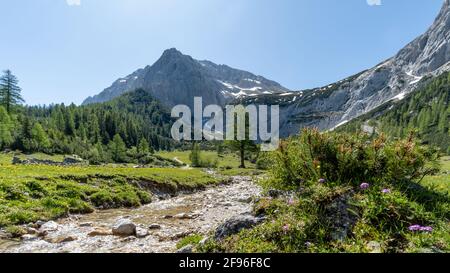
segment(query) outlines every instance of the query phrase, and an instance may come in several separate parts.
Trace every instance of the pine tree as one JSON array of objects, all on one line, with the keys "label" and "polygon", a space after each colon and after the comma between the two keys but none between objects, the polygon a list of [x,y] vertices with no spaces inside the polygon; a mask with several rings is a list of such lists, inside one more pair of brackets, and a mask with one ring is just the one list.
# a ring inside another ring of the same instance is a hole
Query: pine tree
[{"label": "pine tree", "polygon": [[243,168],[244,169],[246,168],[245,161],[246,154],[249,152],[254,152],[257,150],[257,146],[254,141],[253,142],[250,138],[250,134],[249,127],[250,127],[248,114],[245,113],[245,120],[242,122],[245,122],[245,138],[242,140],[237,140],[238,132],[237,124],[235,124],[235,128],[234,133],[235,140],[229,140],[225,142],[228,147],[232,150],[237,151],[239,154],[240,160],[240,164],[239,168]]},{"label": "pine tree", "polygon": [[19,104],[25,102],[21,95],[21,89],[18,85],[18,80],[16,76],[14,76],[10,70],[6,70],[0,78],[0,103],[5,107],[7,112],[11,113],[13,107]]},{"label": "pine tree", "polygon": [[120,136],[119,134],[116,134],[111,142],[109,146],[111,152],[111,156],[114,161],[119,163],[126,162],[126,146],[123,140]]},{"label": "pine tree", "polygon": [[193,167],[201,167],[202,164],[201,155],[200,149],[198,144],[196,143],[194,143],[190,154],[189,157],[190,160]]},{"label": "pine tree", "polygon": [[137,151],[140,155],[144,155],[148,153],[149,153],[149,145],[148,141],[144,138],[141,138],[137,147]]},{"label": "pine tree", "polygon": [[26,114],[23,118],[22,123],[22,128],[19,139],[19,148],[23,151],[27,152],[31,152],[33,148],[33,144],[32,125],[30,119]]}]

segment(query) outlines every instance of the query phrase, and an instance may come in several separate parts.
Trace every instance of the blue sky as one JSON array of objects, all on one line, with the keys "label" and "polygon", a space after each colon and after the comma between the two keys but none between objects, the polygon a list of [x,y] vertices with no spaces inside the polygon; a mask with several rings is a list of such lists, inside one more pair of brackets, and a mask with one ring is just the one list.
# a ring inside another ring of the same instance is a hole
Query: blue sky
[{"label": "blue sky", "polygon": [[97,94],[117,79],[156,61],[165,49],[175,47],[184,53],[199,59],[206,59],[249,71],[279,82],[290,89],[297,90],[325,85],[373,66],[392,55],[430,26],[442,5],[443,0],[381,0],[381,5],[368,5],[368,0],[38,0],[0,0],[0,24],[1,28],[0,53],[0,70],[11,69],[19,78],[27,104],[80,103],[89,95]]}]

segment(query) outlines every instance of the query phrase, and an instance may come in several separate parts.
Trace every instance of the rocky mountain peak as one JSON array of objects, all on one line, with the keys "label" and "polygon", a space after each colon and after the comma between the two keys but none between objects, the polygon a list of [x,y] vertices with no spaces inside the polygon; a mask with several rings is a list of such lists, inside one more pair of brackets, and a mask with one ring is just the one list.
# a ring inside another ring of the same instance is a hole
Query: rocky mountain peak
[{"label": "rocky mountain peak", "polygon": [[222,105],[233,100],[247,96],[255,96],[261,94],[284,93],[291,91],[282,86],[278,83],[242,70],[232,68],[225,65],[218,65],[209,61],[200,61],[196,60],[189,55],[185,55],[175,48],[171,48],[164,51],[162,55],[153,65],[136,71],[128,76],[115,81],[112,85],[99,94],[93,97],[89,97],[83,104],[100,103],[110,100],[127,92],[139,89],[143,89],[150,93],[166,106],[171,107],[178,104],[191,104],[195,96],[203,97],[204,104],[215,104]]}]

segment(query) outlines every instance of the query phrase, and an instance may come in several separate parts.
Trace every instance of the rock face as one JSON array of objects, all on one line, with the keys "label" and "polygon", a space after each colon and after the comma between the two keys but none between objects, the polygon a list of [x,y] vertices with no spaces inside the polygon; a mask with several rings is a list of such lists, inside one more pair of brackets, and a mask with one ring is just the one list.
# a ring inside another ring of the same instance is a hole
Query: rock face
[{"label": "rock face", "polygon": [[127,219],[121,219],[119,220],[118,220],[112,229],[112,233],[115,235],[120,236],[132,236],[136,235],[136,225],[129,220]]},{"label": "rock face", "polygon": [[400,100],[407,94],[415,90],[423,78],[436,76],[450,69],[450,0],[445,0],[444,5],[433,25],[422,35],[410,43],[395,56],[385,61],[373,68],[328,86],[311,90],[305,90],[289,96],[276,96],[270,95],[249,99],[249,102],[261,103],[266,101],[282,104],[280,116],[280,125],[282,137],[298,133],[300,128],[307,127],[317,127],[322,130],[332,129],[349,121],[391,100]]},{"label": "rock face", "polygon": [[265,219],[261,218],[258,218],[248,214],[242,214],[244,215],[239,215],[232,218],[227,221],[218,227],[215,232],[214,239],[217,240],[221,240],[231,235],[239,233],[242,230],[251,228],[261,223]]},{"label": "rock face", "polygon": [[118,80],[98,95],[86,99],[83,104],[87,104],[98,103],[108,101],[129,91],[133,91],[140,88],[145,90],[165,105],[171,107],[179,104],[192,105],[194,97],[202,97],[204,104],[212,104],[223,105],[228,102],[240,97],[250,95],[281,93],[290,92],[279,84],[248,72],[239,70],[223,65],[218,65],[208,61],[198,61],[189,56],[185,55],[173,48],[165,51],[160,59],[154,64],[138,70],[128,76]]}]

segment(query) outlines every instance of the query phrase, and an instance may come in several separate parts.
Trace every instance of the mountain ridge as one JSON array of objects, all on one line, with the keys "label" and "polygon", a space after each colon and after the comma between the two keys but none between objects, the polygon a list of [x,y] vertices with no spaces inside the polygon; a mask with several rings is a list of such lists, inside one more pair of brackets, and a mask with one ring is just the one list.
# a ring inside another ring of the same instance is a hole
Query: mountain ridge
[{"label": "mountain ridge", "polygon": [[130,91],[141,88],[146,90],[163,103],[169,107],[179,104],[185,104],[190,105],[193,101],[193,97],[198,96],[203,97],[204,104],[214,104],[223,105],[241,96],[253,96],[264,93],[277,93],[290,92],[290,90],[282,86],[278,83],[246,71],[233,68],[226,65],[219,65],[209,61],[200,61],[182,53],[175,48],[165,50],[161,57],[152,65],[138,70],[123,78],[116,80],[112,85],[96,96],[87,98],[82,104],[88,104],[104,102]]}]

